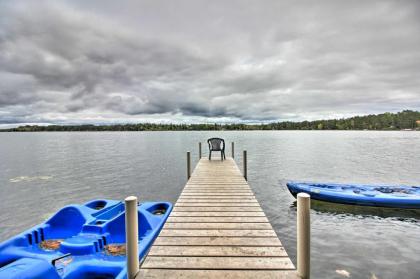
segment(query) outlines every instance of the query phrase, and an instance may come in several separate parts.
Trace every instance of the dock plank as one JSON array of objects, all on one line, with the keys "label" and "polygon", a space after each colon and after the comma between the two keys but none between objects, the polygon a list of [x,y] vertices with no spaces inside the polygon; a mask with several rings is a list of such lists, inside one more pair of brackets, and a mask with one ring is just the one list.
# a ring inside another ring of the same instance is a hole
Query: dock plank
[{"label": "dock plank", "polygon": [[262,229],[272,229],[271,224],[269,223],[166,223],[163,228],[182,229],[257,229],[255,230]]},{"label": "dock plank", "polygon": [[202,223],[217,222],[246,223],[250,222],[251,223],[256,223],[267,222],[268,224],[268,219],[265,217],[205,217],[207,216],[201,217],[203,216],[197,217],[190,217],[186,216],[180,217],[170,216],[167,220],[168,223],[179,222],[198,222]]},{"label": "dock plank", "polygon": [[216,202],[218,203],[200,202],[188,202],[190,203],[184,202],[179,202],[178,201],[177,206],[188,206],[207,207],[211,207],[215,206],[217,207],[221,206],[228,207],[246,206],[253,207],[260,207],[258,203],[253,202],[231,203],[224,203]]},{"label": "dock plank", "polygon": [[240,196],[232,195],[226,196],[228,195],[222,196],[217,195],[211,196],[203,196],[199,194],[197,195],[182,195],[178,198],[181,199],[206,199],[210,200],[217,199],[231,199],[250,200],[255,200],[255,197],[253,196]]},{"label": "dock plank", "polygon": [[253,194],[253,192],[249,189],[239,189],[241,190],[235,189],[237,190],[229,188],[224,189],[187,189],[182,192],[185,193],[225,193],[249,193]]},{"label": "dock plank", "polygon": [[148,256],[143,264],[143,268],[148,268],[171,269],[175,268],[184,269],[238,269],[243,270],[266,269],[294,269],[294,265],[288,257],[214,257],[192,257],[184,256],[186,257],[170,256],[165,257],[157,256]]},{"label": "dock plank", "polygon": [[185,204],[192,203],[208,203],[227,204],[231,205],[233,204],[236,206],[241,206],[241,204],[254,204],[251,206],[259,206],[259,203],[254,199],[244,199],[246,200],[240,199],[210,199],[206,198],[204,199],[200,199],[194,198],[196,199],[187,198],[189,199],[180,199],[176,202]]},{"label": "dock plank", "polygon": [[247,229],[249,230],[244,229],[240,230],[234,230],[222,229],[224,230],[216,229],[198,230],[192,229],[188,230],[182,229],[165,229],[161,231],[160,236],[175,237],[183,236],[194,237],[210,236],[219,237],[225,237],[223,236],[232,237],[276,237],[275,232],[271,229],[263,230]]},{"label": "dock plank", "polygon": [[246,237],[169,237],[159,236],[155,241],[155,245],[168,245],[177,246],[181,244],[189,246],[198,246],[202,245],[213,246],[282,246],[280,240],[276,237],[266,237],[262,238]]},{"label": "dock plank", "polygon": [[206,212],[211,211],[213,212],[218,211],[222,211],[226,212],[231,211],[239,211],[237,212],[243,211],[247,211],[262,212],[262,211],[261,207],[249,206],[242,206],[242,205],[226,207],[227,206],[217,206],[211,207],[203,206],[205,207],[195,206],[190,206],[192,205],[186,206],[181,206],[177,205],[173,208],[173,212],[182,211],[194,211],[199,212],[204,211]]},{"label": "dock plank", "polygon": [[296,272],[292,270],[202,270],[180,269],[141,269],[138,275],[138,278],[148,278],[153,279],[170,278],[197,279],[195,278],[208,279],[218,278],[235,279],[299,279]]},{"label": "dock plank", "polygon": [[265,212],[255,212],[251,211],[249,212],[245,211],[237,212],[222,212],[218,211],[214,212],[215,211],[207,212],[199,212],[195,211],[191,212],[181,212],[177,211],[171,213],[171,216],[176,217],[228,217],[241,217],[239,216],[246,217],[261,217],[265,216]]},{"label": "dock plank", "polygon": [[262,246],[258,247],[238,246],[159,246],[155,245],[149,252],[149,255],[154,256],[225,256],[248,257],[252,256],[267,257],[283,257],[288,256],[283,247],[266,247]]},{"label": "dock plank", "polygon": [[221,191],[211,192],[195,191],[193,192],[184,192],[182,195],[182,197],[189,196],[198,196],[207,195],[207,197],[230,196],[249,197],[254,197],[252,192],[243,192],[239,193],[224,191],[223,192]]}]

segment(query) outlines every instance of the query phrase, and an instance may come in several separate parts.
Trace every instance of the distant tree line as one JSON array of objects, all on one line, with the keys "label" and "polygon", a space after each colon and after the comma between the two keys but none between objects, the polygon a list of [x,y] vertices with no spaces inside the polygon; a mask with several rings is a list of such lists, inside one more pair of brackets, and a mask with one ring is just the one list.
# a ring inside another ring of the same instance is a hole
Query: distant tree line
[{"label": "distant tree line", "polygon": [[420,111],[405,110],[397,113],[386,113],[375,115],[359,116],[343,119],[320,120],[312,121],[293,122],[291,121],[262,124],[158,124],[150,123],[128,124],[104,125],[51,125],[45,126],[31,125],[21,126],[16,128],[4,129],[0,131],[5,132],[27,132],[50,131],[183,131],[206,130],[391,130],[414,129],[420,129]]}]

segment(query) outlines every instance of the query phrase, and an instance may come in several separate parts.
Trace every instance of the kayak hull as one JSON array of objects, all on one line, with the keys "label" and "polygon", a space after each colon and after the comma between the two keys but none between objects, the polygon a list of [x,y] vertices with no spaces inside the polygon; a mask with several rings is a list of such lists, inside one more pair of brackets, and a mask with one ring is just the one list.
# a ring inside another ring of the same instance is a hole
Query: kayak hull
[{"label": "kayak hull", "polygon": [[292,195],[296,196],[299,193],[303,192],[309,194],[312,199],[329,202],[354,205],[382,207],[415,209],[420,209],[420,187],[416,186],[377,186],[369,185],[347,184],[336,184],[332,183],[328,184],[303,182],[288,182],[287,186]]},{"label": "kayak hull", "polygon": [[[125,233],[125,210],[123,202],[112,200],[94,200],[82,205],[70,205],[61,209],[46,221],[0,244],[0,279],[9,278],[126,278]],[[139,256],[140,260],[144,257],[162,228],[172,209],[172,204],[165,202],[146,202],[138,205]]]}]

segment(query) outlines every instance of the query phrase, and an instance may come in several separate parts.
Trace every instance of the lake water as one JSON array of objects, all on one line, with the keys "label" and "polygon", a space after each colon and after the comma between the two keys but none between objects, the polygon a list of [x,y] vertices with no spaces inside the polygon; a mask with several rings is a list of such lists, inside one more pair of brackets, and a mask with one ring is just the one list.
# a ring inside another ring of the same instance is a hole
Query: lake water
[{"label": "lake water", "polygon": [[[97,198],[122,199],[129,195],[136,195],[142,200],[166,200],[175,202],[186,181],[186,151],[191,151],[195,166],[198,155],[198,142],[213,136],[223,137],[228,142],[235,141],[237,163],[241,166],[241,150],[248,149],[248,172],[249,182],[268,217],[292,259],[296,264],[296,211],[295,200],[289,193],[285,184],[287,180],[298,180],[353,183],[375,183],[420,185],[420,132],[331,131],[233,131],[229,132],[138,132],[64,133],[0,133],[0,241],[4,240],[44,220],[57,210],[70,203],[80,203]],[[312,205],[312,278],[347,278],[336,271],[343,270],[350,273],[350,278],[420,278],[420,212],[413,210],[394,210],[375,208],[343,206],[315,201]]]}]

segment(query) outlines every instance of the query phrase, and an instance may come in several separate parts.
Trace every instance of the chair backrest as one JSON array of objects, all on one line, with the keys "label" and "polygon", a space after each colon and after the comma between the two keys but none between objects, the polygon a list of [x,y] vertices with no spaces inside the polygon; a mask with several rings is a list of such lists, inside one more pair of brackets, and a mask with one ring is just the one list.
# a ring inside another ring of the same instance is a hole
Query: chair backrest
[{"label": "chair backrest", "polygon": [[218,138],[211,138],[207,140],[209,147],[210,150],[215,151],[219,151],[224,150],[225,146],[225,144],[224,139]]}]

